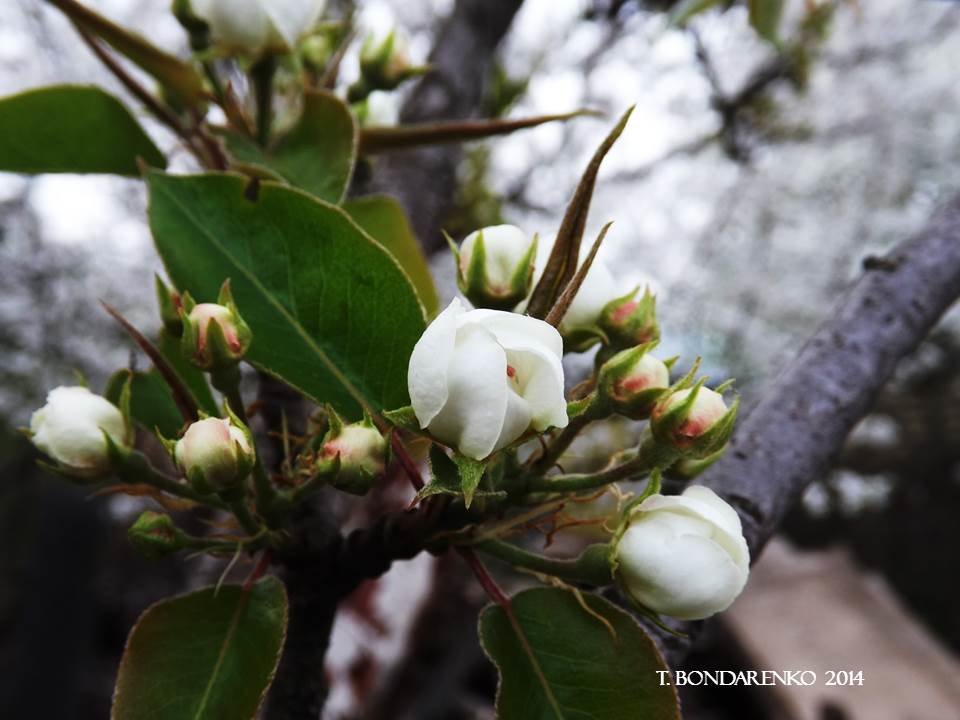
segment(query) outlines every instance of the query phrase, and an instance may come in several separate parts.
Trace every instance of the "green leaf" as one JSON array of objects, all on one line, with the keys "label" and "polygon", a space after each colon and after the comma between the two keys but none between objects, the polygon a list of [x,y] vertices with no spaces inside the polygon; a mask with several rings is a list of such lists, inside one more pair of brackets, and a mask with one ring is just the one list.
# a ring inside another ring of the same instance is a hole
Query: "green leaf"
[{"label": "green leaf", "polygon": [[110,173],[129,176],[139,176],[138,157],[151,165],[162,168],[166,167],[166,159],[127,109],[115,98],[97,87],[59,85],[36,89],[0,99],[0,170],[24,173]]},{"label": "green leaf", "polygon": [[275,577],[266,577],[253,585],[246,593],[237,585],[209,588],[161,601],[147,609],[140,617],[129,635],[117,678],[111,720],[221,720],[227,718],[241,720],[255,717],[275,673],[286,634],[287,618],[287,599],[283,584]]},{"label": "green leaf", "polygon": [[719,4],[720,0],[681,0],[681,2],[677,3],[672,10],[669,16],[669,24],[675,26],[682,26],[691,18]]},{"label": "green leaf", "polygon": [[58,8],[79,28],[102,39],[160,83],[172,99],[182,106],[198,106],[204,101],[205,92],[201,78],[191,65],[149,43],[146,39],[113,22],[74,0],[49,0],[50,4]]},{"label": "green leaf", "polygon": [[623,131],[634,108],[632,105],[623,115],[592,156],[567,207],[552,250],[548,258],[543,274],[531,293],[526,312],[533,317],[542,319],[546,316],[576,271],[579,260],[579,250],[599,170],[603,160]]},{"label": "green leaf", "polygon": [[143,373],[126,370],[121,370],[110,376],[104,396],[111,402],[118,405],[124,383],[130,378],[131,404],[131,416],[151,434],[157,427],[166,438],[177,437],[184,421],[169,388],[160,375],[155,371]]},{"label": "green leaf", "polygon": [[342,210],[299,191],[271,183],[260,185],[258,197],[252,201],[245,196],[246,181],[242,177],[222,174],[176,177],[157,172],[149,174],[150,222],[156,245],[174,284],[200,301],[213,301],[224,279],[229,278],[238,309],[254,334],[246,359],[320,402],[329,402],[341,413],[356,419],[364,406],[374,412],[409,404],[406,375],[410,353],[425,328],[423,312],[411,283],[393,257],[367,235]]},{"label": "green leaf", "polygon": [[785,0],[748,0],[749,18],[750,24],[761,37],[774,45],[779,46],[779,28],[785,5]]},{"label": "green leaf", "polygon": [[346,105],[332,93],[321,91],[307,91],[304,95],[304,107],[298,122],[266,151],[251,140],[232,132],[224,133],[228,149],[235,159],[258,168],[264,168],[279,178],[324,200],[337,204],[343,198],[350,181],[356,157],[357,131],[353,117]]},{"label": "green leaf", "polygon": [[434,315],[439,309],[439,298],[423,250],[414,235],[405,212],[396,200],[387,196],[367,196],[343,203],[343,209],[372,237],[393,254],[411,279],[429,316]]},{"label": "green leaf", "polygon": [[500,678],[496,707],[497,720],[680,720],[679,705],[674,686],[660,684],[658,672],[669,669],[652,641],[630,615],[597,595],[580,593],[591,612],[587,612],[573,592],[557,588],[534,588],[514,595],[511,604],[526,642],[518,634],[504,610],[498,606],[490,606],[480,615],[479,632],[483,648],[499,670]]},{"label": "green leaf", "polygon": [[193,365],[182,352],[180,339],[173,336],[165,329],[161,328],[156,345],[160,353],[167,361],[170,367],[195,400],[198,407],[209,415],[216,416],[220,414],[220,409],[215,400],[205,373]]}]

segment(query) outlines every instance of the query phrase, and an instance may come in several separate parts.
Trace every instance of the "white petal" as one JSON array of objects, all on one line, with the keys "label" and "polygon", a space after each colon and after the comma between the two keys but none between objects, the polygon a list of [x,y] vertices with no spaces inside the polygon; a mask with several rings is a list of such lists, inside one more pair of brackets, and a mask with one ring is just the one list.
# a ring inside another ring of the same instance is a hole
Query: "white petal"
[{"label": "white petal", "polygon": [[427,427],[444,406],[448,397],[447,377],[449,366],[453,356],[456,337],[457,318],[464,313],[462,305],[458,299],[454,299],[428,326],[412,351],[408,366],[408,389],[414,411],[422,428]]},{"label": "white petal", "polygon": [[261,0],[261,6],[276,30],[288,48],[292,48],[300,37],[313,28],[325,5],[325,0]]},{"label": "white petal", "polygon": [[498,450],[510,444],[521,436],[529,427],[531,423],[531,406],[525,399],[510,389],[507,395],[507,404],[503,426],[493,450]]},{"label": "white petal", "polygon": [[258,51],[263,47],[270,29],[270,22],[263,10],[261,0],[209,0],[196,10],[198,15],[208,22],[214,42],[232,50]]},{"label": "white petal", "polygon": [[683,495],[675,496],[654,495],[643,502],[634,512],[656,512],[667,511],[693,518],[707,520],[713,527],[712,539],[725,548],[739,568],[747,569],[749,565],[749,551],[743,536],[739,517],[731,507],[709,489],[701,486],[692,486],[685,491]]},{"label": "white petal", "polygon": [[535,430],[542,431],[550,427],[564,427],[568,424],[567,403],[564,394],[564,385],[562,365],[556,356],[538,347],[528,349],[507,351],[508,362],[513,367],[520,382],[520,393],[530,405],[531,421]]},{"label": "white petal", "polygon": [[477,309],[465,313],[460,319],[460,325],[471,322],[479,322],[496,335],[499,342],[506,349],[527,349],[535,347],[548,351],[558,359],[562,358],[563,348],[562,338],[555,328],[544,321],[514,313],[485,309]]},{"label": "white petal", "polygon": [[503,428],[508,399],[506,355],[492,334],[479,325],[467,325],[458,331],[453,355],[447,376],[448,396],[446,404],[429,425],[430,432],[440,439],[453,444],[464,454],[475,459],[483,459],[492,452]]}]

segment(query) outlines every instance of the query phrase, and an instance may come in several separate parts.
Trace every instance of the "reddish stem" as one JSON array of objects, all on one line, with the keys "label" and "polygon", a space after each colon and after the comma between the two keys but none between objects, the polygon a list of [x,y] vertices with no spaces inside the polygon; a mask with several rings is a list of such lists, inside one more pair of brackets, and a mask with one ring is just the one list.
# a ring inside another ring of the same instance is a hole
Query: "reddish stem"
[{"label": "reddish stem", "polygon": [[270,550],[267,549],[262,551],[255,566],[245,581],[242,588],[242,593],[247,593],[252,587],[252,585],[264,575],[270,564],[272,558]]},{"label": "reddish stem", "polygon": [[424,483],[419,470],[407,451],[399,437],[397,431],[391,432],[391,446],[401,466],[408,477],[415,490],[418,491],[424,487]]}]

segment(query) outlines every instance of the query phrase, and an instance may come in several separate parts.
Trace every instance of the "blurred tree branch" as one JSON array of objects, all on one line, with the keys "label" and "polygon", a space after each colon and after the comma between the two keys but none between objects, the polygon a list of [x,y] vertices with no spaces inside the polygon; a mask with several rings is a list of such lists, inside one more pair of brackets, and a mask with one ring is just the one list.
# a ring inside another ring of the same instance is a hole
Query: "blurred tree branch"
[{"label": "blurred tree branch", "polygon": [[[700,480],[737,508],[754,561],[810,482],[824,475],[841,449],[849,432],[865,413],[902,358],[914,350],[960,294],[960,194],[938,211],[924,228],[880,258],[870,256],[863,262],[864,272],[765,395],[740,423],[725,455]],[[682,659],[692,641],[658,633],[673,663]],[[696,624],[682,628],[696,636]]]}]

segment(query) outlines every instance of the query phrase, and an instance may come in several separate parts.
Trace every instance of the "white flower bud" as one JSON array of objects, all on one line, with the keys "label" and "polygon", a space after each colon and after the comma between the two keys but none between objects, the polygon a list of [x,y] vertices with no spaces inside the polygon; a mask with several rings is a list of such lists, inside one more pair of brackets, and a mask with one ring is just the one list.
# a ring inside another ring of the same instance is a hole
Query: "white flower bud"
[{"label": "white flower bud", "polygon": [[244,356],[252,340],[252,333],[240,315],[229,291],[229,284],[225,283],[221,291],[220,302],[194,304],[190,296],[185,296],[181,317],[183,321],[183,334],[181,340],[181,351],[192,363],[203,370],[217,371],[232,367]]},{"label": "white flower bud", "polygon": [[531,427],[537,431],[566,426],[568,421],[563,389],[562,341],[556,330],[545,322],[517,314],[492,310],[465,311],[456,298],[428,327],[413,350],[408,367],[408,387],[414,411],[421,427],[427,429],[438,439],[455,447],[464,455],[479,460],[512,443]]},{"label": "white flower bud", "polygon": [[736,511],[707,487],[692,486],[680,496],[652,495],[632,511],[627,528],[617,542],[615,556],[617,578],[621,586],[634,600],[653,611],[680,619],[690,620],[704,618],[726,609],[744,588],[749,574],[749,552]]},{"label": "white flower bud", "polygon": [[647,352],[648,346],[643,345],[619,352],[601,366],[598,378],[598,389],[600,394],[611,406],[617,412],[633,419],[645,419],[649,416],[657,401],[669,386],[669,369],[665,363]]},{"label": "white flower bud", "polygon": [[339,425],[339,419],[325,439],[320,452],[320,468],[337,461],[339,465],[333,484],[339,489],[359,495],[365,494],[369,490],[376,478],[384,473],[386,463],[387,441],[368,418],[363,421],[346,425]]},{"label": "white flower bud", "polygon": [[298,39],[312,29],[324,8],[327,0],[192,0],[193,13],[208,24],[212,41],[217,48],[224,52],[257,55],[263,52],[287,52],[294,47]]},{"label": "white flower bud", "polygon": [[182,437],[175,443],[174,458],[178,466],[190,482],[199,492],[210,493],[229,489],[244,479],[252,467],[255,460],[255,453],[249,431],[234,424],[229,418],[208,417],[192,423]]},{"label": "white flower bud", "polygon": [[459,250],[458,267],[458,283],[461,290],[476,306],[505,310],[511,309],[527,295],[532,285],[536,239],[528,237],[521,229],[511,225],[498,225],[480,229],[469,234],[464,240]]},{"label": "white flower bud", "polygon": [[[700,387],[686,417],[669,430],[670,440],[681,449],[694,444],[695,440],[706,433],[727,414],[728,408],[721,394],[705,387]],[[657,425],[660,418],[684,405],[694,390],[690,388],[673,392],[661,401],[653,412],[654,424]]]},{"label": "white flower bud", "polygon": [[83,386],[60,386],[49,392],[44,406],[33,413],[30,424],[30,433],[33,444],[56,462],[59,470],[80,478],[95,478],[104,476],[111,470],[105,433],[118,445],[128,445],[127,425],[120,410],[104,398],[93,393]]}]

